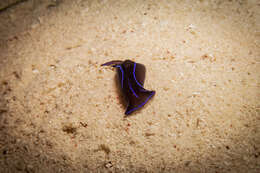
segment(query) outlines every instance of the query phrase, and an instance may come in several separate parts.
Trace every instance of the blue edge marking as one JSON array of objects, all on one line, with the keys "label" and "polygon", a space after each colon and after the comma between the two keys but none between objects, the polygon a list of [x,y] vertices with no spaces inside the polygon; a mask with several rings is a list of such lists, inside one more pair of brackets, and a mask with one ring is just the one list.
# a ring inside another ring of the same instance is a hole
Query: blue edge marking
[{"label": "blue edge marking", "polygon": [[133,76],[137,84],[142,88],[144,87],[137,81],[135,73],[136,67],[136,63],[134,63]]},{"label": "blue edge marking", "polygon": [[138,96],[133,89],[130,82],[129,83],[129,79],[128,78],[128,82],[130,89],[135,96],[136,97],[138,98]]},{"label": "blue edge marking", "polygon": [[126,112],[125,114],[128,115],[134,111],[140,108],[145,105],[148,101],[155,93],[156,92],[152,92],[152,94],[142,103],[136,107]]},{"label": "blue edge marking", "polygon": [[[152,92],[152,94],[142,103],[136,107],[126,112],[125,114],[128,115],[134,111],[140,108],[145,105],[148,101],[155,93],[156,92]],[[136,82],[141,88],[145,91],[145,90],[142,85],[138,82],[135,75],[136,63],[134,63],[133,75]],[[135,94],[135,93],[131,87],[130,85],[130,88],[134,94]]]},{"label": "blue edge marking", "polygon": [[119,67],[120,70],[122,74],[121,85],[122,89],[123,87],[123,82],[124,76],[124,72],[121,66],[122,65],[117,65],[114,67]]}]

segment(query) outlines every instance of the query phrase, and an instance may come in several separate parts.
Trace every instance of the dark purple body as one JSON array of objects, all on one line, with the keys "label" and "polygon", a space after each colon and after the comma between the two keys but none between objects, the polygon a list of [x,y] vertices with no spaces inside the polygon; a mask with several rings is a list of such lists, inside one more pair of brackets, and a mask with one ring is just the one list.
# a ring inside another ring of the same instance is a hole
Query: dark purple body
[{"label": "dark purple body", "polygon": [[119,77],[120,84],[122,89],[122,91],[128,103],[127,109],[126,110],[125,115],[129,115],[133,112],[139,109],[145,105],[155,94],[155,91],[150,91],[143,88],[145,77],[145,66],[141,64],[133,62],[134,61],[129,60],[121,61],[117,60],[115,61],[111,61],[101,65],[104,66],[112,66],[117,68],[117,72]]}]

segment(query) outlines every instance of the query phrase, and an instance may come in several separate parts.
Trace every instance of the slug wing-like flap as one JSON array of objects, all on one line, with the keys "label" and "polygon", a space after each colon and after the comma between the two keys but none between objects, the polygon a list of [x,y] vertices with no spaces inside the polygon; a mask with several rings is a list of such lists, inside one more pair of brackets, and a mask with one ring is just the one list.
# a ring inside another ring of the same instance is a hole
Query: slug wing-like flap
[{"label": "slug wing-like flap", "polygon": [[141,85],[143,87],[145,79],[145,76],[146,70],[144,65],[137,63],[136,63],[134,67],[134,76],[137,81],[138,85]]},{"label": "slug wing-like flap", "polygon": [[149,91],[142,88],[142,90],[140,90],[137,92],[135,93],[139,96],[137,97],[133,94],[128,97],[129,101],[127,109],[125,113],[125,115],[129,115],[130,114],[134,111],[142,107],[154,96],[155,92],[156,91]]},{"label": "slug wing-like flap", "polygon": [[114,61],[110,61],[101,65],[102,66],[112,66],[119,65],[123,63],[123,61],[119,60],[112,60]]}]

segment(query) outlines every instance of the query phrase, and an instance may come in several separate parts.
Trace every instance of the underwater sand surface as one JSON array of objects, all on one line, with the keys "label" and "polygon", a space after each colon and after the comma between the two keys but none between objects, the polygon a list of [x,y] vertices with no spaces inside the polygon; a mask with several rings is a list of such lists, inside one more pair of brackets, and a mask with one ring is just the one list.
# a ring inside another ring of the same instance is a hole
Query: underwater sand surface
[{"label": "underwater sand surface", "polygon": [[[260,172],[260,38],[259,32],[260,24],[260,4],[256,1],[205,1],[149,1],[76,0],[36,1],[28,0],[1,12],[0,19],[0,172],[165,172],[222,172],[246,172],[255,173]],[[116,71],[108,67],[100,67],[101,64],[111,60],[124,60],[129,59],[146,65],[147,70],[146,75],[145,88],[157,91],[154,97],[143,109],[124,119],[125,110],[116,81]]]}]

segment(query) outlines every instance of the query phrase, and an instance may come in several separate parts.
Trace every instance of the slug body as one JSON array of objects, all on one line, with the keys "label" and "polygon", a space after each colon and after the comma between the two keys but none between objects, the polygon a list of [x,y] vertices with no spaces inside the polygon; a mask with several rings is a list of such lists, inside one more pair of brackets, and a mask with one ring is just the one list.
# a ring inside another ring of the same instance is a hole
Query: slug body
[{"label": "slug body", "polygon": [[129,115],[133,112],[139,109],[145,105],[155,94],[155,91],[151,91],[144,89],[145,74],[146,70],[144,65],[128,60],[123,61],[115,60],[116,61],[112,61],[102,64],[102,66],[111,66],[117,68],[117,71],[119,78],[120,85],[123,93],[128,104],[127,108],[125,112],[125,115]]}]

